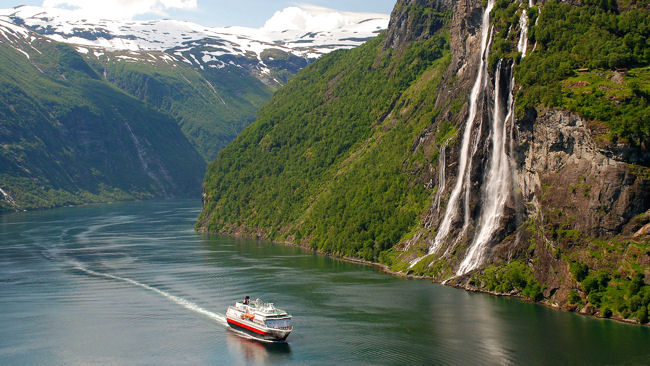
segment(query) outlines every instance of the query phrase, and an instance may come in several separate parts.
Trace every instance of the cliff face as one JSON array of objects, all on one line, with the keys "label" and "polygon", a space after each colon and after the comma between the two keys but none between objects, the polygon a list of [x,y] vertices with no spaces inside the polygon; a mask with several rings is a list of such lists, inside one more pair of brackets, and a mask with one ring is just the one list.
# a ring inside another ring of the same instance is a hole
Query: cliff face
[{"label": "cliff face", "polygon": [[[326,57],[300,73],[263,108],[260,119],[249,128],[209,168],[199,229],[296,243],[325,252],[380,262],[395,272],[426,276],[458,286],[519,296],[588,313],[646,322],[650,299],[649,268],[650,173],[647,149],[648,125],[635,123],[647,113],[647,88],[640,86],[647,76],[647,59],[633,47],[576,59],[566,45],[575,41],[574,50],[600,37],[615,45],[622,32],[595,36],[583,28],[601,19],[615,19],[632,35],[641,31],[625,20],[648,16],[634,9],[615,13],[603,8],[551,2],[534,7],[518,2],[455,1],[398,1],[387,34],[355,51]],[[631,61],[627,74],[600,69],[575,72],[579,66],[617,65]],[[301,93],[309,93],[311,100],[302,107]],[[565,23],[563,15],[570,14],[579,21]],[[254,188],[235,191],[244,182]],[[428,60],[418,68],[413,60]]]},{"label": "cliff face", "polygon": [[[639,304],[629,302],[634,296],[620,294],[643,278],[650,278],[650,248],[647,233],[650,204],[650,182],[648,153],[643,144],[638,145],[612,142],[608,137],[608,123],[587,119],[565,109],[531,108],[517,114],[515,95],[526,94],[514,77],[514,61],[505,58],[497,62],[490,59],[499,49],[489,45],[498,42],[498,19],[492,19],[483,61],[488,66],[484,71],[487,76],[481,76],[481,56],[480,3],[457,2],[450,28],[452,60],[439,88],[436,105],[443,113],[427,130],[439,130],[444,120],[452,121],[463,134],[442,143],[431,135],[421,137],[417,145],[423,149],[432,145],[445,155],[438,166],[429,166],[423,176],[428,186],[437,187],[432,203],[413,235],[396,247],[400,258],[392,269],[415,274],[428,274],[438,280],[464,287],[516,294],[586,313],[645,321],[648,301],[643,299]],[[532,52],[544,52],[526,36],[528,25],[520,20],[538,8],[524,10],[506,33],[511,41],[518,44],[519,57],[525,57]],[[470,101],[454,114],[452,100],[469,96]],[[622,73],[599,71],[611,80],[618,78],[622,90],[630,79],[621,82]],[[595,81],[569,81],[561,86],[587,85]],[[635,296],[648,297],[647,284]],[[589,285],[598,277],[602,283],[601,287]],[[478,93],[473,99],[472,86],[479,86]],[[472,119],[472,108],[478,109]],[[644,111],[635,118],[643,118]]]},{"label": "cliff face", "polygon": [[[518,120],[517,147],[517,185],[521,190],[521,210],[528,223],[525,229],[518,230],[510,239],[496,245],[492,253],[491,262],[507,261],[511,258],[529,258],[537,261],[533,262],[536,278],[546,286],[544,293],[550,300],[559,304],[565,304],[570,291],[579,286],[570,271],[571,263],[584,263],[594,271],[605,270],[630,278],[639,273],[649,276],[650,253],[640,250],[637,254],[633,240],[642,246],[648,243],[648,237],[639,231],[648,221],[647,212],[650,199],[650,183],[645,169],[611,156],[608,151],[598,147],[588,121],[574,114],[557,110],[546,110],[529,124],[524,120]],[[600,247],[605,241],[610,248],[604,249]]]},{"label": "cliff face", "polygon": [[391,15],[391,19],[384,44],[384,49],[397,49],[405,46],[414,41],[423,41],[433,36],[445,23],[443,19],[439,15],[442,13],[450,13],[453,8],[453,1],[449,0],[438,0],[434,1],[426,0],[399,0],[396,5]]}]

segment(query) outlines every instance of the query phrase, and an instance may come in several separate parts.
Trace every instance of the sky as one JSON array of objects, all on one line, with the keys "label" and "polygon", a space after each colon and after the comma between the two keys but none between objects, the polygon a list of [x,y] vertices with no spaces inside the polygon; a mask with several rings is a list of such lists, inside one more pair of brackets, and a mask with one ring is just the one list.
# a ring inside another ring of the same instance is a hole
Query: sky
[{"label": "sky", "polygon": [[258,28],[264,26],[266,20],[272,17],[274,13],[288,7],[303,4],[315,5],[343,11],[377,13],[390,14],[397,0],[313,0],[295,1],[273,0],[0,0],[0,8],[9,8],[21,5],[28,5],[69,9],[75,9],[86,16],[95,18],[114,18],[144,20],[167,18],[188,21],[211,27],[224,26],[244,26]]}]

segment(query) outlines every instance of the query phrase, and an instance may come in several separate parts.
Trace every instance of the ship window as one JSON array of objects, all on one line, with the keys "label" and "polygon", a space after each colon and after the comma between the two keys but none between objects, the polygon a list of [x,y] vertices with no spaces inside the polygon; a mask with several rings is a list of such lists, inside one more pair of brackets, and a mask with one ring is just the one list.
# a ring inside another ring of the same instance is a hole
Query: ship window
[{"label": "ship window", "polygon": [[274,328],[279,329],[287,328],[291,325],[289,319],[274,319],[272,320],[267,320],[266,322],[266,326],[270,328]]}]

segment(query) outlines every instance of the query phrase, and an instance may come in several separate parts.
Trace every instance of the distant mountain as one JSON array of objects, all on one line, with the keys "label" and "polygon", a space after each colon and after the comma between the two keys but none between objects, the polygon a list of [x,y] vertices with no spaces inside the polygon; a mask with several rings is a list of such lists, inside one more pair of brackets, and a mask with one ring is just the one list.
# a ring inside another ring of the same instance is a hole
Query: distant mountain
[{"label": "distant mountain", "polygon": [[201,177],[204,170],[204,161],[189,142],[174,119],[124,92],[105,80],[71,46],[49,40],[23,28],[0,20],[0,195],[0,210],[43,208],[74,204],[160,197],[190,197],[199,194]]},{"label": "distant mountain", "polygon": [[136,22],[78,19],[71,11],[22,6],[0,12],[0,134],[0,209],[24,209],[138,198],[198,196],[205,165],[245,127],[255,119],[259,108],[293,75],[318,57],[335,49],[355,47],[387,26],[387,15],[344,13],[316,7],[292,7],[277,13],[263,29],[237,28],[207,28],[191,23],[167,20]]},{"label": "distant mountain", "polygon": [[238,27],[210,28],[187,22],[171,20],[139,21],[125,21],[80,19],[73,11],[27,6],[0,10],[0,19],[42,35],[52,40],[72,44],[100,75],[128,93],[175,118],[190,141],[204,158],[208,162],[247,125],[255,119],[258,108],[268,100],[277,87],[284,85],[289,78],[317,58],[336,49],[355,47],[378,34],[388,23],[388,15],[341,12],[313,6],[290,7],[279,12],[261,29]]},{"label": "distant mountain", "polygon": [[[211,28],[188,22],[172,20],[137,21],[95,20],[79,19],[72,11],[25,6],[0,11],[0,15],[9,18],[14,24],[23,26],[56,41],[83,46],[76,48],[83,53],[89,53],[99,58],[107,51],[128,51],[123,54],[114,56],[121,60],[153,62],[182,62],[201,69],[235,67],[242,68],[269,84],[283,85],[286,80],[274,78],[274,73],[280,71],[296,72],[310,61],[337,49],[355,47],[375,36],[388,26],[388,15],[342,12],[336,12],[330,9],[308,6],[288,8],[278,13],[260,29],[237,27]],[[162,52],[165,56],[151,52]]]}]

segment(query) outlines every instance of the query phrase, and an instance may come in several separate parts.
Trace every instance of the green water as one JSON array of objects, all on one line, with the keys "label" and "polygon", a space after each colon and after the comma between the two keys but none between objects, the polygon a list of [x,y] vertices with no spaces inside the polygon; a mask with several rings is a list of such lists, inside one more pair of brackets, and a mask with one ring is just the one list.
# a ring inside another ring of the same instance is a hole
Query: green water
[{"label": "green water", "polygon": [[[196,233],[191,228],[200,209],[198,201],[165,201],[63,209],[0,216],[0,365],[42,365],[133,364],[154,365],[201,364],[404,365],[551,365],[650,364],[650,328],[588,318],[510,299],[474,294],[418,280],[404,280],[380,273],[374,268],[340,261],[291,247]],[[294,316],[294,330],[286,345],[265,345],[242,338],[225,327],[223,317],[227,306],[247,295],[271,301]]]}]

